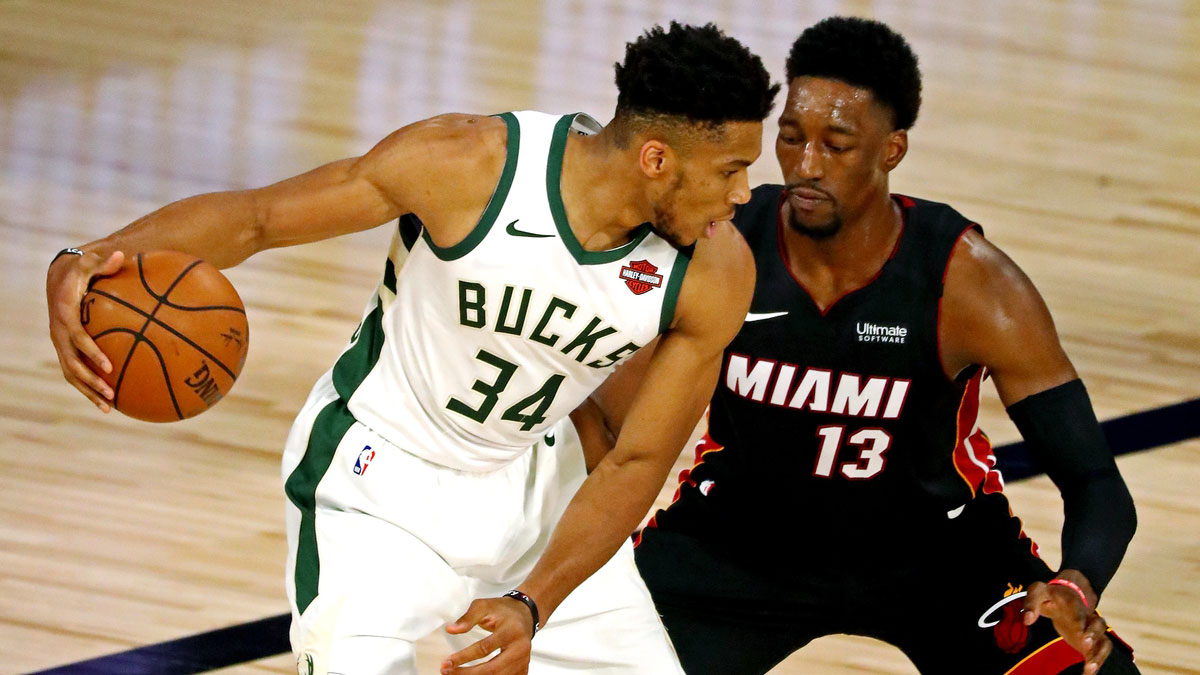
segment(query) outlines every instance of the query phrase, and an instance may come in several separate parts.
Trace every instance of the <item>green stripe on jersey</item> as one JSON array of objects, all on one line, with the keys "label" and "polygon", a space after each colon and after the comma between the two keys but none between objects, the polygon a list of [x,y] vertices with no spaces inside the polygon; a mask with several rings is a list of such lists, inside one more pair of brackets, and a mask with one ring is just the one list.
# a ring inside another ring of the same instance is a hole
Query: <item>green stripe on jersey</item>
[{"label": "green stripe on jersey", "polygon": [[676,260],[665,289],[665,294],[661,310],[659,328],[659,334],[664,333],[669,329],[674,317],[677,300],[684,276],[691,260],[691,256],[679,250]]},{"label": "green stripe on jersey", "polygon": [[285,491],[290,501],[302,512],[296,555],[295,584],[297,608],[302,614],[317,595],[320,566],[315,528],[315,493],[319,483],[329,468],[338,445],[355,420],[347,408],[347,403],[357,388],[378,361],[384,339],[382,327],[382,308],[377,304],[360,325],[356,342],[340,357],[334,367],[332,377],[334,386],[339,398],[325,405],[314,421],[306,451],[299,464],[285,482]]},{"label": "green stripe on jersey", "polygon": [[423,228],[421,235],[435,256],[444,261],[456,260],[466,255],[482,241],[494,223],[506,199],[516,171],[520,142],[520,125],[513,113],[503,113],[497,116],[505,121],[507,130],[505,163],[498,183],[480,220],[467,237],[455,245],[443,248],[436,245],[428,233],[428,228]]},{"label": "green stripe on jersey", "polygon": [[556,124],[553,131],[547,164],[547,199],[560,238],[578,264],[587,265],[609,263],[620,259],[634,250],[651,231],[649,224],[643,224],[631,231],[631,241],[619,247],[603,251],[589,251],[583,248],[570,226],[565,211],[560,190],[563,159],[569,130],[576,117],[583,113],[564,115]]}]

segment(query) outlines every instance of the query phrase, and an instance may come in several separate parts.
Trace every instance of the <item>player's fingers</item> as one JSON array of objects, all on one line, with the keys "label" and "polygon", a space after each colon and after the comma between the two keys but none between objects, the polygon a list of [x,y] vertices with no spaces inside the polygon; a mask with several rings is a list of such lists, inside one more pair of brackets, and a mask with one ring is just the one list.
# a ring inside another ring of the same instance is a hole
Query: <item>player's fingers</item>
[{"label": "player's fingers", "polygon": [[50,308],[50,326],[52,338],[59,353],[65,356],[68,341],[72,347],[104,372],[111,372],[112,366],[107,358],[84,329],[80,316],[80,303],[87,290],[89,282],[94,276],[112,274],[119,270],[124,260],[123,254],[118,251],[103,259],[94,253],[88,253],[80,257],[75,266],[64,271],[51,271],[48,283],[48,301]]},{"label": "player's fingers", "polygon": [[499,648],[499,640],[492,634],[447,657],[441,665],[441,674],[448,675],[455,672],[463,664],[483,658],[490,654]]},{"label": "player's fingers", "polygon": [[478,600],[472,602],[467,611],[455,621],[444,628],[449,634],[461,634],[466,632],[478,624],[481,619],[485,616],[485,609]]},{"label": "player's fingers", "polygon": [[[73,386],[92,402],[98,409],[107,414],[111,408],[110,403],[93,389],[75,377],[69,376],[65,378]],[[66,374],[66,370],[64,366],[64,374]]]},{"label": "player's fingers", "polygon": [[100,275],[105,276],[115,274],[121,267],[124,263],[124,254],[120,251],[115,251],[106,258],[101,259],[94,269],[93,275]]},{"label": "player's fingers", "polygon": [[65,364],[65,368],[68,381],[81,384],[104,399],[111,400],[113,396],[113,391],[103,379],[79,359],[69,359]]},{"label": "player's fingers", "polygon": [[1090,672],[1096,672],[1107,658],[1112,649],[1112,642],[1107,635],[1107,625],[1103,618],[1094,613],[1086,625],[1084,643],[1088,650],[1083,652],[1086,658],[1085,672],[1088,672],[1086,666],[1091,665],[1096,669]]},{"label": "player's fingers", "polygon": [[447,675],[524,675],[528,674],[531,647],[529,641],[520,639],[520,635],[514,634],[515,640],[499,645],[499,653],[486,662],[466,667],[455,667],[448,671],[442,671]]},{"label": "player's fingers", "polygon": [[1047,592],[1048,586],[1040,582],[1034,582],[1027,590],[1023,605],[1022,614],[1023,621],[1026,626],[1031,625],[1041,616],[1042,606],[1047,597]]},{"label": "player's fingers", "polygon": [[1095,675],[1111,653],[1113,646],[1112,640],[1104,635],[1097,643],[1092,652],[1086,655],[1084,671],[1084,675]]},{"label": "player's fingers", "polygon": [[60,327],[52,327],[51,334],[64,378],[74,386],[81,389],[95,404],[97,401],[94,395],[109,399],[113,396],[112,390],[102,378],[82,361],[81,355],[72,343],[65,330]]},{"label": "player's fingers", "polygon": [[112,365],[110,361],[77,319],[74,326],[68,326],[68,333],[71,345],[84,357],[105,373],[112,372]]}]

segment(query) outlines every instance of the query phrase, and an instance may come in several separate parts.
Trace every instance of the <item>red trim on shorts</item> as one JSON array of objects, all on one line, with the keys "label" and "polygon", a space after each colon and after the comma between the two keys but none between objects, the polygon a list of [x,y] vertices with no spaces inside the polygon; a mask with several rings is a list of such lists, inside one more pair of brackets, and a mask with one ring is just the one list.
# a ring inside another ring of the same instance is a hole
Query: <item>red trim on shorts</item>
[{"label": "red trim on shorts", "polygon": [[[1007,671],[1004,675],[1036,675],[1057,674],[1070,666],[1085,662],[1084,656],[1059,637],[1043,646],[1025,658]],[[1133,649],[1111,629],[1106,633],[1109,638],[1126,649],[1133,661]]]},{"label": "red trim on shorts", "polygon": [[1006,672],[1005,675],[1039,675],[1056,674],[1070,666],[1084,662],[1083,656],[1060,637],[1059,637],[1035,651]]}]

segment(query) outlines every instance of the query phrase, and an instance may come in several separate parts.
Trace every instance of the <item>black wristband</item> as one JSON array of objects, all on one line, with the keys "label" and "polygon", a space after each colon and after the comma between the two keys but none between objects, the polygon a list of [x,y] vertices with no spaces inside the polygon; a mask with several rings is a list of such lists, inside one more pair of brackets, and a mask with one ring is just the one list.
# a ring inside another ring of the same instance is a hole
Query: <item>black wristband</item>
[{"label": "black wristband", "polygon": [[61,257],[65,255],[72,255],[83,256],[85,252],[80,249],[73,247],[69,247],[61,250],[55,255],[51,262],[51,265]]},{"label": "black wristband", "polygon": [[527,594],[515,589],[506,593],[503,597],[510,598],[521,602],[526,605],[532,615],[533,627],[533,632],[531,636],[535,636],[541,627],[539,612],[536,603]]}]

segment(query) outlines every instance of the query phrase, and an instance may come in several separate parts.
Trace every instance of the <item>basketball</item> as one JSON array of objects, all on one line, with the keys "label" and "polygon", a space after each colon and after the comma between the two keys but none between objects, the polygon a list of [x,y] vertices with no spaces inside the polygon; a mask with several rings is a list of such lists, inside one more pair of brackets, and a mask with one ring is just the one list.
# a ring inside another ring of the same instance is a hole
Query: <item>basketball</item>
[{"label": "basketball", "polygon": [[111,373],[99,373],[113,390],[113,407],[132,418],[152,422],[175,421],[193,417],[215,405],[231,388],[244,365],[248,344],[248,327],[243,303],[230,281],[215,267],[193,256],[173,251],[153,251],[130,257],[115,275],[95,278],[81,301],[80,318],[85,329],[113,364]]}]

